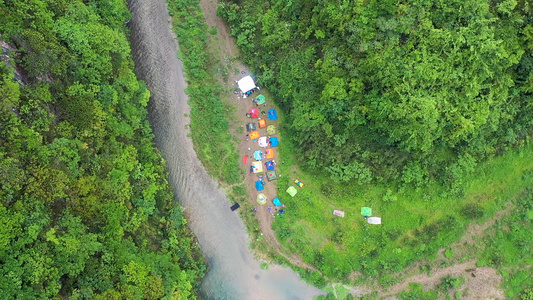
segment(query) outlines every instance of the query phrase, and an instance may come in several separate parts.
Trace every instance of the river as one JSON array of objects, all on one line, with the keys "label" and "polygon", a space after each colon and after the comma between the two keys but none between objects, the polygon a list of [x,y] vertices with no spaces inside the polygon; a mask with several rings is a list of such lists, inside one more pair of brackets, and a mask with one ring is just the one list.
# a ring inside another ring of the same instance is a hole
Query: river
[{"label": "river", "polygon": [[170,184],[174,187],[176,198],[183,206],[190,227],[196,236],[210,269],[201,284],[199,294],[204,299],[309,299],[324,293],[318,289],[302,282],[297,274],[288,269],[272,264],[268,270],[261,269],[259,262],[255,260],[248,247],[248,236],[242,222],[236,213],[229,210],[230,202],[216,181],[210,177],[199,161],[193,148],[191,138],[187,136],[189,119],[184,115],[189,113],[188,98],[184,91],[186,84],[183,73],[183,63],[177,59],[177,43],[170,29],[169,18],[164,0],[130,0],[128,4],[132,15],[130,23],[132,51],[138,77],[146,82],[151,94],[149,106],[149,119],[155,135],[155,142],[166,161]]}]

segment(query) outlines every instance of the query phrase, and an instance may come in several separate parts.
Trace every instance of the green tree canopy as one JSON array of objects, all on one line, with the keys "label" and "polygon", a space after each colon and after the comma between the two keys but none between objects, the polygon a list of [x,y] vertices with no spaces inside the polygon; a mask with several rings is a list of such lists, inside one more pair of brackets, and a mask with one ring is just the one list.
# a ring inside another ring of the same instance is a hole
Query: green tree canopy
[{"label": "green tree canopy", "polygon": [[7,299],[61,298],[78,299],[128,299],[195,298],[195,289],[205,270],[198,247],[183,220],[183,215],[167,182],[163,159],[154,146],[145,108],[151,93],[135,76],[124,24],[130,16],[124,1],[102,1],[30,0],[26,1],[0,1],[0,39],[7,52],[0,61],[0,208],[0,294]]},{"label": "green tree canopy", "polygon": [[[525,1],[382,1],[272,1],[267,4],[250,1],[227,1],[219,6],[219,14],[230,22],[233,34],[248,43],[242,49],[249,63],[262,74],[260,81],[275,93],[278,102],[287,113],[294,142],[302,151],[302,164],[328,171],[335,180],[366,182],[370,179],[394,178],[399,179],[416,165],[422,176],[418,182],[438,176],[445,181],[454,177],[450,169],[459,164],[460,157],[469,156],[475,162],[517,143],[531,132],[531,120],[525,116],[531,113],[532,17],[530,4]],[[254,26],[240,22],[242,14],[255,22]]]}]

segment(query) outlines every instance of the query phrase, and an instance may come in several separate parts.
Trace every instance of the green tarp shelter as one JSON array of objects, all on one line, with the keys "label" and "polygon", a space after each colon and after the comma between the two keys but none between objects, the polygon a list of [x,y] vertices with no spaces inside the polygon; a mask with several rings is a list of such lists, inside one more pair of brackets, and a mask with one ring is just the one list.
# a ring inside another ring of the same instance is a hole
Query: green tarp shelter
[{"label": "green tarp shelter", "polygon": [[278,180],[277,179],[277,175],[275,171],[276,170],[272,170],[267,172],[267,177],[268,181]]},{"label": "green tarp shelter", "polygon": [[261,94],[256,97],[257,101],[257,104],[260,105],[264,104],[266,101],[266,99],[264,95]]},{"label": "green tarp shelter", "polygon": [[276,134],[276,129],[274,125],[269,125],[267,128],[267,133],[268,135],[272,135]]},{"label": "green tarp shelter", "polygon": [[362,207],[361,210],[361,215],[370,217],[372,214],[372,209],[368,207]]},{"label": "green tarp shelter", "polygon": [[286,190],[287,194],[288,192],[290,196],[293,197],[297,194],[297,189],[293,186],[291,186]]},{"label": "green tarp shelter", "polygon": [[259,193],[261,194],[258,194],[257,198],[257,202],[261,205],[263,205],[267,203],[267,198],[263,193]]}]

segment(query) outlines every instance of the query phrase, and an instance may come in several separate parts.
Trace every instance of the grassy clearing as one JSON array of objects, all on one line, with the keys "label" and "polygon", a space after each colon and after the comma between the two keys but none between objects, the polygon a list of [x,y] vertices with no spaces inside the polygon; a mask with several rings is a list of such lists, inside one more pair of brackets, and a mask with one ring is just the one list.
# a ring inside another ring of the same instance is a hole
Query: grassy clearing
[{"label": "grassy clearing", "polygon": [[226,105],[219,97],[223,89],[219,84],[212,84],[216,81],[216,72],[213,72],[214,62],[207,50],[207,41],[209,29],[205,23],[198,1],[194,0],[167,0],[169,12],[172,17],[173,30],[177,35],[180,45],[179,57],[183,60],[188,84],[186,91],[190,98],[189,103],[191,107],[191,134],[196,152],[201,161],[211,175],[228,184],[234,184],[242,181],[243,177],[238,164],[238,156],[235,145],[235,141],[229,132],[229,124],[227,116],[233,113],[230,106]]},{"label": "grassy clearing", "polygon": [[483,247],[477,263],[480,266],[487,266],[497,268],[503,276],[504,280],[503,284],[508,298],[513,299],[521,297],[527,299],[526,294],[533,296],[533,273],[532,269],[533,265],[533,192],[533,172],[530,171],[523,174],[523,179],[529,182],[529,187],[513,200],[515,207],[505,218],[498,220],[492,228],[489,228],[487,233],[481,243]]},{"label": "grassy clearing", "polygon": [[[524,146],[480,165],[476,173],[466,180],[465,197],[451,197],[443,187],[435,185],[424,189],[386,185],[365,186],[336,184],[317,174],[296,171],[292,165],[297,163],[297,150],[284,140],[279,149],[285,163],[280,165],[282,174],[289,175],[279,181],[280,190],[285,190],[296,177],[306,184],[293,199],[282,191],[279,196],[281,201],[287,205],[287,215],[282,219],[276,219],[274,225],[281,242],[291,250],[301,254],[305,261],[316,266],[325,275],[331,278],[344,278],[354,270],[359,270],[367,275],[384,277],[380,282],[384,287],[394,283],[394,279],[386,274],[397,272],[414,261],[424,258],[435,258],[438,249],[447,246],[460,237],[464,231],[466,225],[472,221],[482,222],[494,215],[507,201],[511,200],[525,188],[533,183],[531,176],[526,176],[533,168],[533,146]],[[383,226],[373,226],[366,223],[359,210],[362,206],[372,207],[373,215],[383,217]],[[346,211],[346,218],[339,218],[332,215],[333,208]]]}]

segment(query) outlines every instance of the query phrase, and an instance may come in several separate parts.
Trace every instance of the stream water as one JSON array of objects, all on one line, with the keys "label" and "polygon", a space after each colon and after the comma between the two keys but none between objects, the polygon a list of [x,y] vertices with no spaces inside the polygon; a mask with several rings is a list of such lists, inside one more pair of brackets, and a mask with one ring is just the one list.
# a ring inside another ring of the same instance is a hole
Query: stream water
[{"label": "stream water", "polygon": [[198,160],[186,127],[190,120],[184,115],[189,112],[188,99],[184,91],[186,84],[183,75],[183,64],[177,57],[177,43],[170,29],[169,20],[165,0],[130,0],[128,4],[132,15],[130,23],[132,51],[138,77],[146,82],[151,94],[149,106],[149,117],[156,139],[156,144],[165,158],[170,176],[169,181],[174,188],[177,200],[183,205],[189,226],[195,234],[209,266],[209,270],[200,287],[200,296],[205,299],[312,299],[315,295],[325,294],[320,290],[306,284],[291,270],[272,264],[268,270],[261,269],[259,262],[255,260],[248,247],[248,236],[242,222],[236,213],[229,210],[230,204],[223,190],[219,188],[217,182],[209,176]]}]

